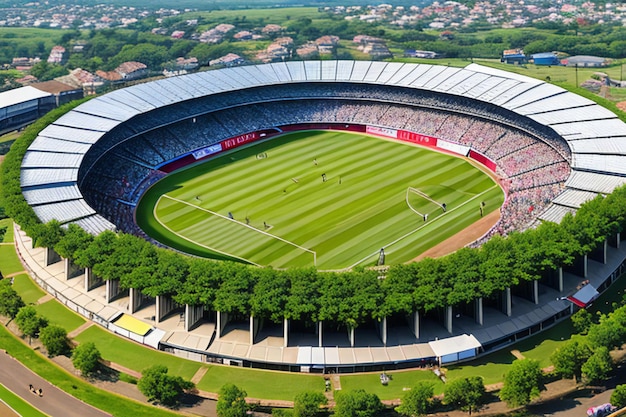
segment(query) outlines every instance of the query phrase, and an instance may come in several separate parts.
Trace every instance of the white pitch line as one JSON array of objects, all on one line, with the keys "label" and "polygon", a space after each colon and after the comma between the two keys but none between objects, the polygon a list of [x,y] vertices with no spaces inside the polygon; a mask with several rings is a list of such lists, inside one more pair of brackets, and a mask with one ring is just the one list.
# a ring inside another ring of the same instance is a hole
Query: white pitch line
[{"label": "white pitch line", "polygon": [[[463,203],[449,210],[434,218],[433,222],[445,215],[446,214],[454,211],[462,207],[477,198],[499,186],[495,183],[493,186],[487,189],[481,193],[474,196]],[[382,247],[384,249],[402,240],[418,231],[432,223],[432,222],[426,223],[402,236]],[[369,258],[379,253],[379,250],[378,250],[365,257],[353,264],[346,269],[351,269],[363,262]]]},{"label": "white pitch line", "polygon": [[159,224],[171,233],[180,238],[196,245],[212,251],[244,261],[255,265],[261,267],[262,265],[256,263],[248,259],[226,252],[203,244],[189,238],[173,230],[165,224],[160,220],[156,213],[156,209],[159,202],[165,195],[162,195],[157,201],[154,207],[153,211],[153,215]]},{"label": "white pitch line", "polygon": [[165,197],[172,200],[189,206],[202,211],[206,212],[237,224],[248,228],[256,232],[278,240],[291,245],[297,248],[313,254],[314,258],[314,264],[316,264],[316,252],[312,250],[305,248],[287,240],[275,235],[266,232],[249,225],[236,220],[213,211],[190,203],[164,194],[160,198]]}]

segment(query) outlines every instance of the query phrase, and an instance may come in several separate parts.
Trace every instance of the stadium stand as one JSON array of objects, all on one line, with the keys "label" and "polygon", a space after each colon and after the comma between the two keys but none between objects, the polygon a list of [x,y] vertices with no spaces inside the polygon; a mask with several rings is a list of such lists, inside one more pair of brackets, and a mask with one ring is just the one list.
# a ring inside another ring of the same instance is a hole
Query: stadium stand
[{"label": "stadium stand", "polygon": [[[501,209],[501,220],[477,245],[494,235],[530,227],[539,219],[558,222],[597,194],[605,194],[625,183],[626,127],[616,116],[590,101],[548,83],[473,64],[463,68],[383,62],[307,61],[230,68],[161,80],[116,91],[81,105],[42,131],[29,150],[22,166],[21,184],[25,198],[43,221],[55,218],[66,224],[75,222],[94,234],[105,229],[118,229],[143,236],[134,221],[134,207],[145,190],[166,174],[159,168],[210,145],[251,132],[289,130],[300,124],[347,124],[400,129],[441,138],[460,148],[468,147],[495,161],[507,198]],[[511,335],[526,336],[530,325],[553,322],[570,311],[562,300],[552,298],[538,309],[529,305],[527,313],[506,319],[506,326],[483,326],[472,334],[482,343],[501,343]],[[290,364],[340,363],[337,348],[297,347],[297,358],[281,359]],[[346,359],[346,364],[370,364],[383,356],[393,362],[391,348],[365,359]],[[208,357],[222,356],[222,344],[209,342]],[[436,346],[428,352],[402,354],[404,359],[432,357]],[[173,350],[185,343],[167,340],[166,345]],[[250,354],[248,358],[267,363],[264,355]],[[256,344],[249,352],[262,348]],[[485,300],[486,305],[500,301]]]}]

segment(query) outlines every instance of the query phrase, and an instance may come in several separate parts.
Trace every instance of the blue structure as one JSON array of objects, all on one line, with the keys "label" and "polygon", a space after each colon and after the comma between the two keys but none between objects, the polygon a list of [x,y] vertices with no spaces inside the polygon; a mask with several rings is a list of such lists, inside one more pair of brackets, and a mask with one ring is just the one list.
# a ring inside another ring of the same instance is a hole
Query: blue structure
[{"label": "blue structure", "polygon": [[531,55],[533,61],[535,65],[544,66],[561,65],[560,61],[554,53],[550,52],[546,52],[544,53],[540,53]]},{"label": "blue structure", "polygon": [[503,51],[503,55],[500,61],[507,64],[513,64],[520,65],[528,63],[528,58],[521,49],[512,49]]}]

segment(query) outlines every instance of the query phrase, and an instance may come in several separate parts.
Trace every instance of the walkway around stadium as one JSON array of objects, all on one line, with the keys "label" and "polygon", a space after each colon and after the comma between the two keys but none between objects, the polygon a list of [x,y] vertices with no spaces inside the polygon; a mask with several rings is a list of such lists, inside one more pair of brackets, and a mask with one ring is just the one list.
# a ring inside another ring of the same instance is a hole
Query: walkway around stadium
[{"label": "walkway around stadium", "polygon": [[[433,358],[434,353],[427,341],[443,340],[455,335],[472,334],[483,346],[507,336],[502,346],[514,342],[516,333],[541,323],[570,308],[570,302],[563,296],[573,293],[584,278],[564,272],[564,292],[540,285],[538,304],[519,297],[513,297],[513,315],[509,317],[496,309],[486,308],[484,314],[484,326],[479,325],[472,317],[454,317],[452,335],[439,322],[424,320],[420,325],[420,340],[407,328],[392,329],[385,347],[375,330],[363,330],[358,334],[357,343],[351,348],[344,333],[325,333],[323,347],[315,347],[318,341],[316,335],[291,335],[288,346],[284,346],[282,332],[261,331],[252,344],[249,330],[242,326],[227,326],[222,337],[216,338],[215,324],[206,322],[190,331],[186,331],[178,313],[158,323],[154,322],[155,310],[154,303],[131,315],[136,319],[150,326],[162,336],[157,342],[177,348],[169,350],[179,356],[198,361],[205,361],[209,358],[223,358],[224,364],[234,360],[243,360],[258,364],[286,364],[300,368],[301,351],[317,350],[325,361],[317,365],[330,364],[325,370],[331,370],[340,366],[356,368],[365,364],[389,364],[389,369],[394,369],[393,363],[414,361],[419,362],[420,358]],[[123,313],[128,314],[129,296],[108,303],[104,303],[104,287],[86,292],[82,275],[66,281],[63,262],[58,262],[48,267],[44,266],[44,248],[32,248],[32,240],[16,227],[15,239],[19,256],[37,283],[70,308],[87,317],[97,316],[106,319],[111,319]],[[589,259],[589,273],[587,278],[592,285],[598,287],[626,259],[626,246],[622,245],[620,249],[608,248],[606,265]]]}]

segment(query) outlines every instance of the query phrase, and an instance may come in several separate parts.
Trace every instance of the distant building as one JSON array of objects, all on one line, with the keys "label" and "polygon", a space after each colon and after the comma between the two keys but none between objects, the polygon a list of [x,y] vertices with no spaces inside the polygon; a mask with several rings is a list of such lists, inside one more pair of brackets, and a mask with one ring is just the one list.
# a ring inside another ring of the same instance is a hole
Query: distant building
[{"label": "distant building", "polygon": [[48,63],[55,64],[61,64],[65,62],[66,56],[66,49],[62,46],[58,46],[58,45],[53,47],[51,51],[47,60]]},{"label": "distant building", "polygon": [[561,60],[562,64],[567,66],[590,67],[603,67],[607,66],[611,63],[610,59],[602,57],[582,55],[572,56]]},{"label": "distant building", "polygon": [[216,59],[210,61],[209,64],[210,66],[221,65],[229,67],[240,65],[244,63],[244,59],[238,55],[233,53],[230,53],[226,55]]},{"label": "distant building", "polygon": [[511,49],[509,50],[504,50],[502,55],[501,62],[508,64],[514,64],[519,65],[528,63],[528,58],[524,53],[522,49]]},{"label": "distant building", "polygon": [[302,45],[296,49],[297,56],[303,59],[312,59],[318,57],[319,53],[317,44],[313,42],[309,42],[303,45]]},{"label": "distant building", "polygon": [[545,53],[540,53],[531,55],[531,58],[534,64],[540,66],[550,66],[555,65],[557,66],[562,64],[555,53],[549,52]]},{"label": "distant building", "polygon": [[22,71],[27,71],[31,69],[33,65],[41,61],[40,58],[39,58],[17,57],[19,58],[13,58],[12,61],[11,66],[16,69]]},{"label": "distant building", "polygon": [[177,31],[173,31],[171,35],[170,34],[171,38],[177,39],[181,39],[184,37],[185,33],[184,31],[176,30]]},{"label": "distant building", "polygon": [[404,56],[407,57],[422,58],[433,59],[438,57],[437,53],[432,51],[412,50],[405,50],[404,52]]},{"label": "distant building", "polygon": [[251,40],[253,36],[253,33],[249,31],[242,31],[238,32],[234,35],[233,36],[234,39],[241,41]]},{"label": "distant building", "polygon": [[114,70],[121,76],[124,81],[137,79],[142,78],[148,75],[148,69],[146,65],[142,63],[134,61],[130,61],[122,63]]},{"label": "distant building", "polygon": [[0,93],[0,134],[2,134],[21,128],[30,124],[49,111],[55,108],[55,99],[53,95],[30,86],[27,86],[6,91]]},{"label": "distant building", "polygon": [[358,35],[353,38],[353,42],[360,45],[356,48],[364,53],[369,54],[372,59],[382,59],[394,57],[386,45],[385,41],[382,39],[366,35]]},{"label": "distant building", "polygon": [[277,33],[279,33],[285,29],[281,26],[276,24],[268,24],[262,29],[262,33],[269,35]]},{"label": "distant building", "polygon": [[327,35],[314,40],[318,47],[319,54],[331,54],[339,42],[340,38],[337,36],[332,36]]},{"label": "distant building", "polygon": [[76,87],[82,88],[85,95],[93,95],[100,91],[104,84],[104,80],[96,75],[80,68],[78,68],[71,71],[69,75],[58,77],[54,80]]},{"label": "distant building", "polygon": [[56,80],[52,80],[33,84],[31,86],[41,91],[52,94],[55,97],[56,107],[67,103],[73,100],[84,98],[83,88],[74,86],[60,82]]},{"label": "distant building", "polygon": [[101,70],[96,71],[96,75],[106,82],[115,84],[120,82],[134,80],[145,77],[149,74],[147,66],[142,63],[134,61],[129,61],[121,64],[113,71],[106,72]]}]

